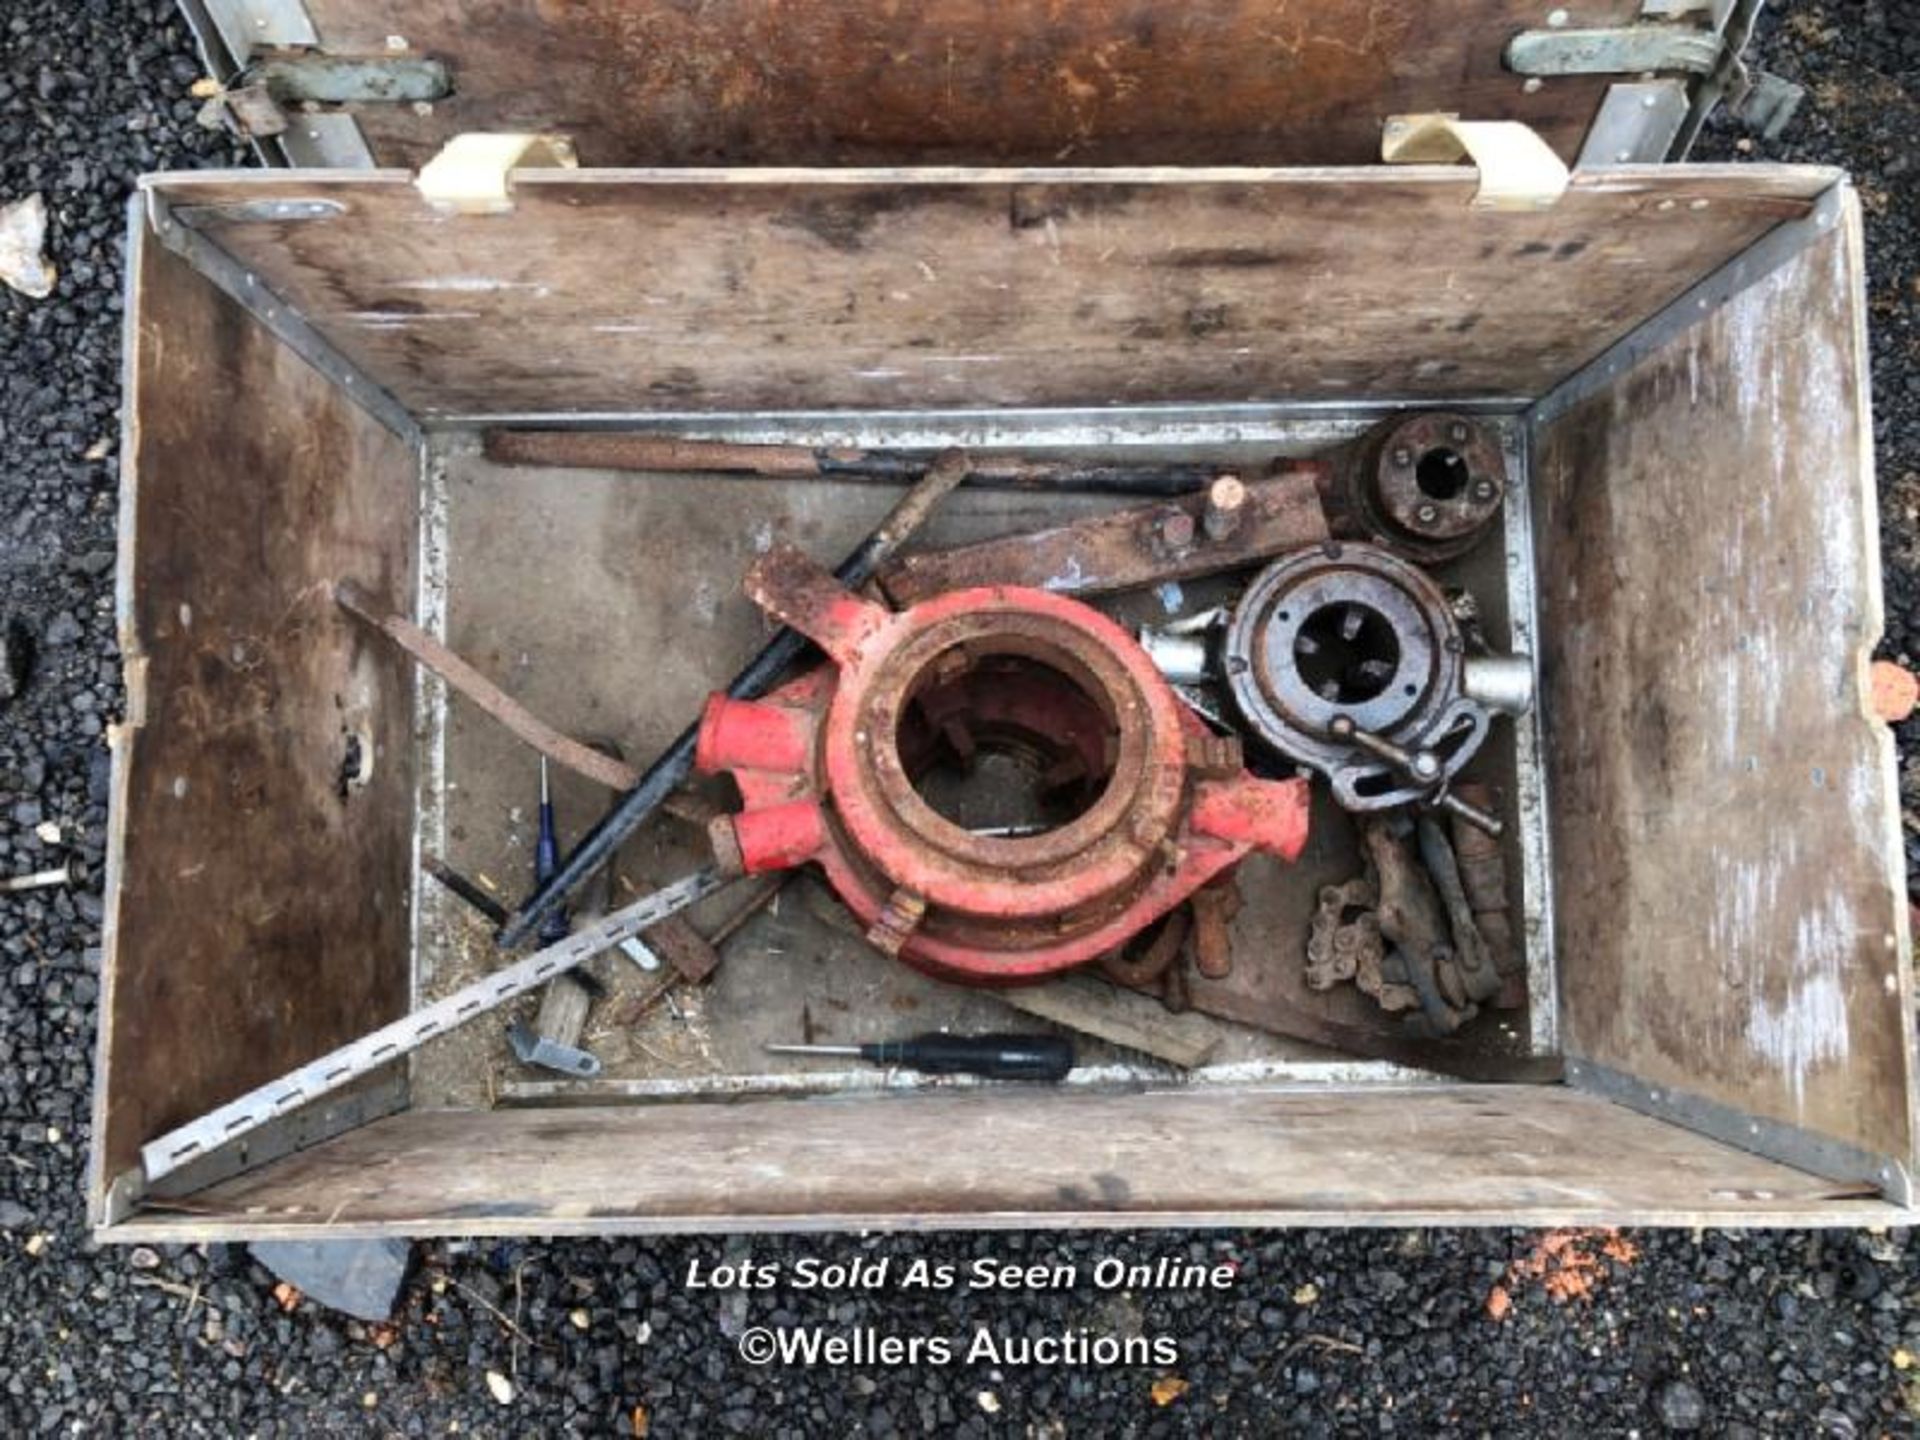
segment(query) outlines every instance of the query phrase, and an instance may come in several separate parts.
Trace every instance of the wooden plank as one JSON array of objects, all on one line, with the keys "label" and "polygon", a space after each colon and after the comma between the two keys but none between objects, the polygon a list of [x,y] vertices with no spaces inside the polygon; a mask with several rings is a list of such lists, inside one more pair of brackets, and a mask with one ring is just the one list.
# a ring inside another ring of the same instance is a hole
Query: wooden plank
[{"label": "wooden plank", "polygon": [[1219,1048],[1226,1028],[1218,1021],[1194,1012],[1172,1013],[1157,999],[1125,991],[1101,979],[1085,975],[1069,975],[1042,984],[1008,989],[997,997],[1015,1010],[1044,1019],[1084,1035],[1089,1035],[1190,1069],[1205,1064]]},{"label": "wooden plank", "polygon": [[[425,418],[454,414],[938,408],[1531,396],[1545,390],[1832,183],[1825,169],[1723,167],[1594,174],[1547,212],[1474,212],[1471,170],[1363,171],[522,172],[511,216],[435,214],[402,177],[171,176],[152,182],[179,215],[236,256],[372,378]],[[255,202],[277,197],[339,206],[327,219],[265,220]]]},{"label": "wooden plank", "polygon": [[1866,385],[1857,215],[1551,423],[1538,435],[1536,526],[1544,659],[1543,716],[1567,1053],[1905,1163],[1912,1156],[1911,977],[1894,756],[1889,732],[1869,712],[1867,663],[1882,626]]},{"label": "wooden plank", "polygon": [[[405,105],[360,106],[358,118],[382,164],[420,165],[446,137],[464,130],[561,129],[592,165],[907,163],[1189,163],[1362,164],[1378,159],[1381,123],[1388,114],[1434,110],[1528,121],[1571,162],[1608,82],[1592,76],[1553,80],[1529,93],[1500,59],[1511,34],[1543,25],[1546,11],[1522,0],[1216,0],[1203,6],[1163,0],[925,0],[911,6],[865,0],[706,0],[696,5],[610,0],[536,5],[510,0],[307,0],[306,8],[330,53],[382,55],[398,31],[414,53],[448,61],[456,93],[421,112]],[[1638,16],[1638,0],[1589,0],[1578,13],[1581,25],[1627,24]]]},{"label": "wooden plank", "polygon": [[183,1215],[150,1209],[123,1228],[129,1237],[459,1234],[1039,1225],[1754,1223],[1818,1220],[1876,1223],[1902,1212],[1840,1187],[1563,1088],[1520,1087],[1233,1091],[1193,1089],[1093,1096],[1012,1086],[992,1094],[640,1106],[598,1110],[419,1111],[389,1118],[194,1195]]},{"label": "wooden plank", "polygon": [[[351,573],[392,607],[412,608],[416,469],[410,449],[170,252],[149,241],[138,246],[121,526],[120,643],[126,661],[129,718],[116,735],[92,1198],[136,1158],[140,1143],[400,1013],[407,1000],[412,827],[411,662],[333,607],[331,581]],[[359,746],[364,779],[347,783],[349,739]]]}]

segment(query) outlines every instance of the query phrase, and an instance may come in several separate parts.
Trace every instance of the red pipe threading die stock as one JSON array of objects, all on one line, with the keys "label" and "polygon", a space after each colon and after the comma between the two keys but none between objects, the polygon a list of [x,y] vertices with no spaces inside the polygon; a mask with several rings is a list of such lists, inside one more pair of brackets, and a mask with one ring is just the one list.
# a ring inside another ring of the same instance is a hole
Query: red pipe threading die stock
[{"label": "red pipe threading die stock", "polygon": [[[755,702],[713,694],[701,719],[696,764],[703,773],[731,772],[744,808],[713,823],[715,852],[729,869],[758,874],[816,862],[877,947],[942,978],[986,985],[1036,981],[1114,950],[1256,849],[1291,862],[1307,840],[1308,782],[1259,780],[1242,767],[1238,740],[1217,736],[1181,702],[1137,642],[1112,620],[1082,603],[1035,589],[996,586],[957,590],[896,613],[854,595],[800,553],[783,546],[760,558],[745,585],[762,609],[816,641],[829,660]],[[979,833],[939,811],[920,785],[941,763],[962,771],[992,752],[1013,756],[1036,777],[1035,801],[1053,812],[1036,833]]]}]

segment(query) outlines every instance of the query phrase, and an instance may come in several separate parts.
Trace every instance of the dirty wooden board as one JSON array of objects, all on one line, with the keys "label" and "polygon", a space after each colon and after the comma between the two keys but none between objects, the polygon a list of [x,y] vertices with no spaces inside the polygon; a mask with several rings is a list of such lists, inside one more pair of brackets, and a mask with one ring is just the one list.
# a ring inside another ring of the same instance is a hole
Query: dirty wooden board
[{"label": "dirty wooden board", "polygon": [[[1530,122],[1571,161],[1608,81],[1604,78],[1553,79],[1530,94],[1500,60],[1509,36],[1545,24],[1546,9],[1523,0],[1328,0],[1276,5],[1260,0],[1192,5],[1173,0],[940,0],[906,5],[860,0],[712,0],[692,6],[613,0],[531,5],[522,0],[306,0],[322,43],[331,54],[385,55],[397,33],[412,53],[446,60],[456,93],[421,113],[406,105],[362,106],[355,111],[380,163],[420,165],[447,136],[470,130],[559,130],[572,136],[587,164],[1114,163],[1362,164],[1376,159],[1386,115],[1435,109]],[[1636,0],[1592,0],[1576,11],[1579,25],[1624,24],[1638,15]]]},{"label": "dirty wooden board", "polygon": [[[236,256],[372,378],[421,415],[973,407],[1538,395],[1832,183],[1833,171],[1790,167],[1623,171],[1584,176],[1552,210],[1519,214],[1470,210],[1471,170],[1361,171],[521,172],[512,215],[456,217],[433,212],[402,177],[169,177],[152,182],[182,216]],[[273,197],[341,206],[322,218],[276,222],[239,206]]]},{"label": "dirty wooden board", "polygon": [[1866,664],[1882,625],[1860,315],[1858,235],[1850,223],[1686,331],[1545,429],[1538,443],[1536,520],[1545,656],[1546,751],[1567,1050],[1637,1077],[1903,1160],[1911,1153],[1910,997],[1897,800],[1890,735],[1868,712]]},{"label": "dirty wooden board", "polygon": [[[391,608],[412,610],[416,469],[412,451],[178,259],[150,241],[140,246],[121,525],[120,643],[127,662],[128,722],[117,732],[95,1150],[105,1180],[136,1161],[139,1144],[396,1016],[407,1003],[412,821],[412,675],[405,659],[335,609],[329,585],[351,573]],[[342,787],[350,735],[362,740],[366,782]]]},{"label": "dirty wooden board", "polygon": [[1558,1088],[1176,1091],[1082,1096],[1015,1086],[994,1093],[470,1113],[417,1111],[382,1120],[194,1196],[188,1215],[150,1209],[128,1225],[129,1236],[258,1238],[314,1232],[436,1235],[1160,1224],[1579,1224],[1887,1223],[1905,1211],[1594,1098]]},{"label": "dirty wooden board", "polygon": [[[448,638],[454,649],[567,734],[615,741],[633,764],[657,755],[767,635],[767,623],[738,585],[757,552],[787,540],[830,562],[850,550],[885,515],[895,492],[870,485],[494,466],[463,436],[448,441]],[[985,1030],[1029,1025],[992,994],[935,981],[875,953],[822,912],[838,910],[817,885],[801,881],[731,943],[714,979],[632,1028],[612,1021],[621,1003],[650,991],[654,980],[615,955],[594,963],[614,995],[590,1014],[587,1038],[610,1078],[708,1080],[785,1068],[762,1053],[765,1041],[883,1039],[923,1029]],[[530,749],[457,695],[447,714],[447,858],[510,902],[532,881],[537,762]],[[483,1106],[504,1082],[541,1076],[510,1059],[500,1032],[506,1018],[536,1009],[531,997],[506,1013],[434,1040],[414,1058],[415,1104]],[[962,543],[1122,507],[1118,498],[962,490],[941,503],[919,540],[928,545]],[[484,923],[459,912],[455,925],[427,935],[417,963],[427,999],[474,979],[498,963]],[[616,867],[620,902],[700,864],[698,838],[687,826],[665,819],[628,843]],[[1303,943],[1313,887],[1351,867],[1350,852],[1323,868],[1262,865],[1247,872],[1254,893],[1279,892],[1267,908]],[[556,770],[553,791],[563,844],[576,838],[611,800],[606,789]],[[1325,1053],[1244,1031],[1222,1048],[1221,1059],[1295,1058]],[[1166,619],[1165,594],[1141,592],[1109,602],[1129,623]],[[1277,446],[1212,447],[1206,455],[1232,464],[1263,463]],[[1189,609],[1213,603],[1220,583],[1199,581],[1180,590]],[[715,800],[732,807],[731,782],[706,782]],[[717,897],[695,915],[727,906]]]}]

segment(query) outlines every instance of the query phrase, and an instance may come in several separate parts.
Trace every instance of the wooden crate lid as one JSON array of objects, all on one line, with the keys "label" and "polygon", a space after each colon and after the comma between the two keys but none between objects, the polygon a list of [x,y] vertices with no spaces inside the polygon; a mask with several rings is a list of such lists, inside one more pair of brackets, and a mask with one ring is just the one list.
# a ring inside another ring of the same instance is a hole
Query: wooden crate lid
[{"label": "wooden crate lid", "polygon": [[[301,165],[343,159],[416,169],[451,135],[465,131],[546,131],[571,135],[585,165],[1164,164],[1353,165],[1378,161],[1382,123],[1388,115],[1439,110],[1529,123],[1570,163],[1577,157],[1614,78],[1605,74],[1528,79],[1508,68],[1504,53],[1517,34],[1673,23],[1671,0],[1591,0],[1566,8],[1524,0],[1050,0],[795,0],[775,6],[756,0],[215,0],[200,28],[234,62],[310,64],[319,55],[375,65],[325,83],[365,88],[382,65],[444,63],[452,94],[429,102],[410,98],[322,107],[317,120],[293,111],[286,142],[308,141]],[[310,141],[350,115],[362,138],[315,159]],[[1706,4],[1680,21],[1714,44]]]}]

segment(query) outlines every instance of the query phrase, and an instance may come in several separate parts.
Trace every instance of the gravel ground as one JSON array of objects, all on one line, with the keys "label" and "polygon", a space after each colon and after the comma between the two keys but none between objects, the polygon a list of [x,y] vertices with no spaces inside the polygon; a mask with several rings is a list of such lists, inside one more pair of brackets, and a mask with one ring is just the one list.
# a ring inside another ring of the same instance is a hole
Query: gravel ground
[{"label": "gravel ground", "polygon": [[[101,732],[121,703],[110,613],[123,195],[140,171],[237,162],[227,143],[196,128],[187,89],[199,71],[170,5],[96,0],[13,0],[0,10],[0,202],[37,190],[48,198],[60,287],[42,303],[0,293],[0,874],[70,864],[73,887],[0,900],[0,1334],[6,1431],[506,1433],[875,1433],[1316,1433],[1909,1434],[1920,1411],[1915,1245],[1909,1234],[1640,1234],[1608,1241],[1497,1232],[1126,1234],[426,1246],[394,1327],[366,1327],[274,1294],[273,1280],[241,1250],[95,1250],[79,1212],[95,1002],[107,759]],[[1887,558],[1888,654],[1920,659],[1920,220],[1911,145],[1920,128],[1920,15],[1908,0],[1798,7],[1769,24],[1759,47],[1767,65],[1810,87],[1808,105],[1779,144],[1744,145],[1730,126],[1710,135],[1708,153],[1840,163],[1858,176],[1869,211],[1876,405]],[[1072,1290],[720,1294],[686,1287],[688,1265],[754,1260],[882,1258],[965,1265],[979,1256],[1082,1267]],[[949,1365],[752,1368],[735,1351],[749,1326],[796,1322],[958,1338]],[[1006,1336],[1170,1336],[1178,1354],[1141,1365],[1026,1365],[965,1358],[976,1325]],[[1102,1292],[1085,1275],[1102,1256],[1228,1261],[1238,1268],[1227,1292]],[[1900,734],[1910,774],[1920,783],[1920,721]]]}]

